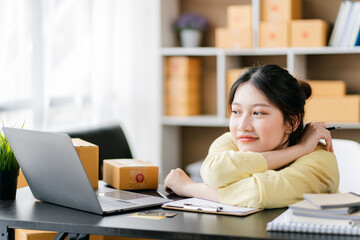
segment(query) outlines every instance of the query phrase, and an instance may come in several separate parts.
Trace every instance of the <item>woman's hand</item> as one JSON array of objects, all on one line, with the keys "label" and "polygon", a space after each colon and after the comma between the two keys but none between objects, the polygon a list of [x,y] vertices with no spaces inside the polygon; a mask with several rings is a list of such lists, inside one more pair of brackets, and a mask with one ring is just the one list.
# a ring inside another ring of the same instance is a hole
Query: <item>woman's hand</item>
[{"label": "woman's hand", "polygon": [[330,131],[326,129],[327,125],[323,122],[313,122],[306,124],[306,125],[304,129],[303,134],[298,144],[303,147],[303,148],[307,154],[313,152],[321,139],[324,139],[326,144],[325,148],[329,151],[333,152],[333,148],[331,135]]},{"label": "woman's hand", "polygon": [[204,183],[197,183],[191,180],[189,176],[181,169],[177,168],[172,170],[166,177],[164,181],[164,187],[167,192],[174,193],[180,196],[189,197],[194,197],[206,199],[214,201],[219,202],[218,196],[217,194],[217,190],[210,187]]},{"label": "woman's hand", "polygon": [[168,175],[166,177],[164,181],[164,187],[167,192],[172,193],[172,192],[180,196],[191,197],[189,189],[191,188],[191,185],[196,184],[190,178],[182,169],[178,168],[176,169],[172,169]]}]

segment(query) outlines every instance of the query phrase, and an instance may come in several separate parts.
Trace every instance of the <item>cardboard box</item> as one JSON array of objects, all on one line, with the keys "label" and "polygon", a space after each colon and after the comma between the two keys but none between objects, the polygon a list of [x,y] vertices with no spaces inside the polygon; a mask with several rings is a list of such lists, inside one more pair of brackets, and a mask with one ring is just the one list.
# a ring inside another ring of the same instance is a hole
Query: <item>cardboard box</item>
[{"label": "cardboard box", "polygon": [[168,76],[165,82],[165,89],[166,93],[172,93],[176,91],[177,92],[200,91],[200,79],[197,77],[191,77],[173,76]]},{"label": "cardboard box", "polygon": [[310,19],[308,20],[295,20],[291,21],[291,47],[321,47],[327,45],[327,39],[329,24],[323,20],[319,19]]},{"label": "cardboard box", "polygon": [[[89,179],[93,188],[96,189],[98,188],[99,172],[99,147],[96,145],[83,140],[78,138],[74,138],[72,139],[71,139],[73,143],[86,172]],[[21,170],[20,170],[18,179],[18,183],[17,187],[19,188],[23,187],[28,186],[28,184]]]},{"label": "cardboard box", "polygon": [[200,97],[199,95],[197,96],[192,96],[188,98],[167,98],[166,101],[166,115],[169,116],[187,116],[200,115],[201,113],[201,106]]},{"label": "cardboard box", "polygon": [[227,24],[228,28],[235,28],[252,27],[252,6],[250,5],[231,5],[233,6],[228,6],[227,11]]},{"label": "cardboard box", "polygon": [[216,28],[215,31],[215,47],[220,48],[252,48],[252,28],[247,27],[243,27],[243,28],[232,29],[228,28]]},{"label": "cardboard box", "polygon": [[259,42],[259,47],[264,48],[268,48],[289,47],[290,45],[290,22],[264,22],[264,21],[260,23]]},{"label": "cardboard box", "polygon": [[360,95],[345,95],[347,96],[331,97],[313,97],[308,100],[305,106],[305,121],[310,121],[341,122],[360,122]]},{"label": "cardboard box", "polygon": [[104,160],[103,173],[104,174],[103,179],[108,184],[117,189],[127,190],[144,189],[158,189],[158,174],[159,168],[153,164],[139,160],[133,159],[112,159],[110,160]]},{"label": "cardboard box", "polygon": [[250,68],[239,68],[235,69],[228,69],[226,73],[226,95],[228,96],[230,90],[232,86],[235,82],[242,74],[246,73],[249,69]]},{"label": "cardboard box", "polygon": [[166,62],[167,60],[167,75],[170,76],[174,76],[193,77],[199,77],[201,70],[201,63],[200,58],[196,57],[175,56],[171,57],[167,57]]},{"label": "cardboard box", "polygon": [[322,80],[308,80],[307,82],[309,83],[312,89],[312,95],[313,97],[330,96],[345,96],[346,94],[346,84],[344,81],[336,80],[328,80],[330,81]]},{"label": "cardboard box", "polygon": [[265,21],[282,22],[291,20],[296,19],[301,19],[302,17],[302,0],[261,0],[260,3],[260,17],[261,21]]}]

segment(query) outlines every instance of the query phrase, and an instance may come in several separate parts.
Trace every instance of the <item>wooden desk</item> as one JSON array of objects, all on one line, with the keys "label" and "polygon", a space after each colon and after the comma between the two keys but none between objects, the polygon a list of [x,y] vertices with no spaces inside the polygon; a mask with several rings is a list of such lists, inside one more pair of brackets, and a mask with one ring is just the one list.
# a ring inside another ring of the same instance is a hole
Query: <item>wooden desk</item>
[{"label": "wooden desk", "polygon": [[16,201],[0,201],[0,240],[13,239],[12,233],[14,228],[45,230],[60,232],[133,237],[167,239],[265,239],[342,239],[347,238],[343,236],[304,234],[270,233],[265,230],[266,224],[284,211],[285,209],[266,210],[246,217],[240,217],[205,214],[178,211],[178,214],[172,218],[167,218],[160,220],[153,220],[128,217],[134,212],[108,216],[102,216],[42,202],[36,201],[33,197],[29,188],[25,187],[18,190]]}]

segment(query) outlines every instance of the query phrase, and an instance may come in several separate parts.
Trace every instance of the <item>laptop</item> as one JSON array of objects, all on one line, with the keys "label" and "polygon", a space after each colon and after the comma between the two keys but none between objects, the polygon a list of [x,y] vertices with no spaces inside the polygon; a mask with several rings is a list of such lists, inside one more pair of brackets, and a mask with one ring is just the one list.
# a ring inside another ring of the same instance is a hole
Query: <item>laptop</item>
[{"label": "laptop", "polygon": [[69,135],[61,133],[45,132],[3,127],[3,131],[10,144],[11,147],[35,198],[42,201],[85,211],[102,215],[111,214],[132,210],[161,205],[172,200],[128,191],[118,190],[96,194],[93,189],[79,157]]}]

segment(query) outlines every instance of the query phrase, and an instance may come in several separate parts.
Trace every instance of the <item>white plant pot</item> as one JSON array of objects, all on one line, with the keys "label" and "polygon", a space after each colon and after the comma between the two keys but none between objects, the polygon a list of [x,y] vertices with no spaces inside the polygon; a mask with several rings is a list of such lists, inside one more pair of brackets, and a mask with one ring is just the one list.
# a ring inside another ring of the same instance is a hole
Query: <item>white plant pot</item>
[{"label": "white plant pot", "polygon": [[199,47],[201,44],[202,36],[202,32],[198,30],[189,29],[185,29],[180,31],[180,38],[182,47]]}]

